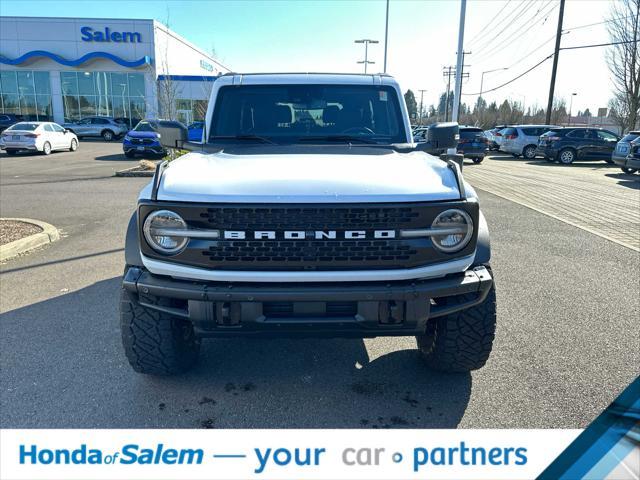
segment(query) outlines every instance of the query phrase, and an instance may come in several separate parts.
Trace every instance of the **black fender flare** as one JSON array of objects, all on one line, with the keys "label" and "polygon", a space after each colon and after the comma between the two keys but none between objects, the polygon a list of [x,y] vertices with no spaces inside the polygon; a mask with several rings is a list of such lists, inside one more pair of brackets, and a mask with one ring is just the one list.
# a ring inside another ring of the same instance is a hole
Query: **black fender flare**
[{"label": "black fender flare", "polygon": [[129,221],[126,234],[125,243],[125,261],[126,265],[133,266],[143,267],[140,251],[138,233],[138,222],[137,211],[132,214],[132,215]]},{"label": "black fender flare", "polygon": [[489,231],[488,224],[481,210],[479,213],[477,242],[474,263],[478,265],[485,264],[489,264],[491,256],[491,251]]}]

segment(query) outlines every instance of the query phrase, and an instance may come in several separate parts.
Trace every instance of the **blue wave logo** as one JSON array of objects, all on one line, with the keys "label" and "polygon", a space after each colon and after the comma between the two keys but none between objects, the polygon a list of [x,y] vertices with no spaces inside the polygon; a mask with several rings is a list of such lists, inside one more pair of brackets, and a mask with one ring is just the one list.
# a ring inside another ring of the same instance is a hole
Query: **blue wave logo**
[{"label": "blue wave logo", "polygon": [[145,56],[137,60],[129,61],[110,53],[98,51],[89,53],[77,59],[73,60],[66,59],[56,54],[47,51],[39,50],[35,50],[26,53],[14,59],[0,56],[0,63],[7,65],[19,65],[31,59],[42,57],[48,58],[60,64],[71,67],[75,67],[97,58],[108,59],[124,67],[133,68],[145,65],[151,65],[152,61],[150,56]]}]

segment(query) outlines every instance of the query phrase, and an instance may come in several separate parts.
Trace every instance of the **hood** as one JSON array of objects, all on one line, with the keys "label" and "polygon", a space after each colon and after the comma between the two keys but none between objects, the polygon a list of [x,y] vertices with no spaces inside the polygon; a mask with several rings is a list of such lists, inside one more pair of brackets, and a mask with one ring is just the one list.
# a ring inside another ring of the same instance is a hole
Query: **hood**
[{"label": "hood", "polygon": [[[444,162],[423,152],[400,153],[386,150],[383,154],[371,155],[355,153],[341,154],[256,154],[202,153],[192,152],[172,161],[164,171],[158,190],[158,200],[169,201],[255,203],[318,203],[439,201],[460,199],[460,195],[454,173]],[[141,197],[150,198],[150,185],[142,192]]]},{"label": "hood", "polygon": [[159,135],[155,132],[137,131],[131,130],[127,132],[127,135],[132,138],[148,138],[157,139]]}]

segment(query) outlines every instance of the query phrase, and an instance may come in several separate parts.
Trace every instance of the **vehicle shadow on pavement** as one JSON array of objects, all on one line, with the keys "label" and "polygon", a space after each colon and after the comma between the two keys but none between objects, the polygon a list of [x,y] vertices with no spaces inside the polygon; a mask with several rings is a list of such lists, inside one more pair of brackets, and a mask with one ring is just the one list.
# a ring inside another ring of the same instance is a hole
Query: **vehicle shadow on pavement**
[{"label": "vehicle shadow on pavement", "polygon": [[609,174],[605,174],[605,176],[618,180],[616,184],[633,189],[638,190],[640,189],[640,175],[636,174],[617,173],[615,174],[611,173]]},{"label": "vehicle shadow on pavement", "polygon": [[588,168],[593,170],[608,169],[613,169],[620,168],[615,165],[610,164],[604,161],[605,160],[600,161],[600,160],[575,161],[569,165],[562,164],[557,162],[549,162],[541,158],[531,161],[525,162],[530,165],[539,166],[558,168]]},{"label": "vehicle shadow on pavement", "polygon": [[[442,374],[427,370],[418,356],[413,338],[386,343],[384,338],[366,342],[359,339],[232,339],[204,341],[200,361],[192,371],[177,377],[151,377],[135,373],[126,362],[120,338],[118,311],[120,277],[115,277],[66,294],[4,313],[0,317],[0,345],[4,367],[0,372],[3,393],[0,397],[0,426],[4,428],[396,428],[454,428],[460,423],[470,398],[472,382],[470,374]],[[406,346],[405,350],[387,351],[388,344]]]},{"label": "vehicle shadow on pavement", "polygon": [[99,161],[121,161],[119,160],[126,161],[131,161],[134,159],[128,158],[122,152],[118,152],[120,153],[105,155],[97,156],[93,159]]}]

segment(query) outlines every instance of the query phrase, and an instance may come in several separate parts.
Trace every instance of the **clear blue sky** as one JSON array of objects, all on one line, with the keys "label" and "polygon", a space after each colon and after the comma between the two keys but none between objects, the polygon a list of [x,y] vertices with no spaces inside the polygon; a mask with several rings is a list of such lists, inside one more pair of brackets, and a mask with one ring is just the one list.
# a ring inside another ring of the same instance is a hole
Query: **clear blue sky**
[{"label": "clear blue sky", "polygon": [[[375,38],[382,42],[370,48],[370,59],[377,62],[369,71],[382,71],[383,54],[385,0],[379,0],[189,1],[136,1],[0,0],[0,15],[126,18],[152,18],[160,21],[205,50],[214,48],[219,61],[237,71],[362,71],[356,61],[363,58],[363,46],[352,43],[355,38]],[[547,56],[553,50],[553,40],[529,55],[531,50],[554,35],[557,18],[557,0],[470,0],[468,4],[465,49],[473,51],[468,60],[471,77],[462,90],[469,93],[478,91],[482,71],[514,65],[508,70],[485,75],[485,90],[512,78]],[[399,79],[403,88],[426,89],[425,104],[434,103],[443,89],[442,66],[455,63],[459,8],[459,0],[391,0],[388,71]],[[588,107],[593,112],[600,106],[606,106],[611,87],[604,57],[604,48],[562,52],[556,90],[558,96],[567,98],[575,91],[574,111]],[[545,104],[551,61],[513,84],[485,97],[490,101],[510,98],[528,104]],[[611,0],[568,0],[565,15],[565,26],[570,27],[600,22],[605,18]],[[608,38],[603,24],[573,31],[563,38],[563,45],[606,42]],[[489,41],[506,26],[510,26],[494,42]],[[472,104],[476,97],[466,97],[462,99]]]}]

